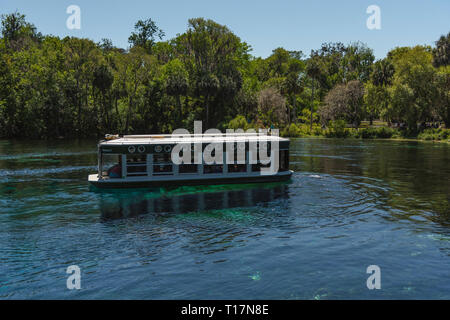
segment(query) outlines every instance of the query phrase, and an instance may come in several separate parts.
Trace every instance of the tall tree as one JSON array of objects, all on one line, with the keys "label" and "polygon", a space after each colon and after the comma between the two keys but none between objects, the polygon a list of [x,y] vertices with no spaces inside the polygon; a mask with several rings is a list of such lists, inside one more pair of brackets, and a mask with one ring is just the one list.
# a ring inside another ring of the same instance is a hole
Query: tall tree
[{"label": "tall tree", "polygon": [[343,76],[343,81],[346,82],[353,80],[358,80],[362,82],[368,81],[372,70],[372,65],[375,58],[373,54],[373,49],[368,48],[365,44],[358,42],[348,45],[345,49],[345,53],[342,60],[341,60]]},{"label": "tall tree", "polygon": [[165,35],[164,31],[159,28],[153,20],[149,18],[150,19],[144,20],[140,20],[134,25],[135,31],[130,36],[128,40],[132,46],[139,46],[145,49],[150,54],[155,43],[156,38],[162,39]]},{"label": "tall tree", "polygon": [[287,121],[286,104],[286,100],[276,89],[272,88],[267,88],[260,91],[258,98],[258,103],[259,117],[265,125],[269,125],[274,124],[280,126],[284,125]]},{"label": "tall tree", "polygon": [[435,87],[437,91],[437,97],[435,105],[435,110],[437,114],[442,120],[445,124],[446,128],[450,128],[450,65],[440,67],[436,74],[436,78]]},{"label": "tall tree", "polygon": [[174,59],[167,63],[163,68],[163,79],[166,93],[176,99],[177,110],[174,114],[174,118],[175,126],[177,127],[182,125],[183,115],[183,111],[182,107],[181,96],[186,95],[188,91],[188,74],[182,62],[178,59]]},{"label": "tall tree", "polygon": [[34,40],[36,41],[41,39],[42,35],[36,31],[36,27],[32,24],[26,21],[25,16],[16,11],[16,12],[9,14],[4,14],[0,16],[1,22],[1,31],[3,39],[7,47],[11,49],[18,50],[22,49],[26,44],[27,40]]},{"label": "tall tree", "polygon": [[206,20],[202,18],[189,19],[189,24],[187,32],[179,36],[175,41],[177,51],[186,66],[193,89],[192,93],[198,101],[202,101],[206,126],[217,125],[224,116],[226,111],[233,102],[242,85],[242,74],[240,68],[244,60],[248,59],[248,46],[244,43],[225,26],[218,24],[211,20]]},{"label": "tall tree", "polygon": [[63,41],[65,53],[65,63],[70,70],[70,75],[74,80],[74,86],[73,99],[76,107],[77,123],[77,131],[81,134],[86,129],[96,131],[95,126],[97,122],[97,113],[95,110],[96,106],[94,105],[92,109],[90,104],[92,85],[94,76],[93,71],[101,60],[101,52],[98,46],[93,41],[86,39],[82,39],[71,37],[65,37]]},{"label": "tall tree", "polygon": [[142,102],[142,96],[145,91],[146,87],[150,80],[150,78],[154,76],[154,68],[153,57],[147,54],[143,48],[139,47],[134,47],[130,52],[130,53],[120,59],[119,64],[119,72],[123,81],[124,88],[127,98],[127,104],[128,106],[126,114],[124,132],[129,133],[132,128],[132,123],[134,118],[138,103]]},{"label": "tall tree", "polygon": [[94,68],[93,75],[93,86],[100,95],[100,103],[101,107],[100,114],[100,120],[101,126],[103,130],[109,130],[111,124],[109,119],[110,99],[108,102],[108,94],[110,92],[114,78],[111,69],[106,64],[102,64]]},{"label": "tall tree", "polygon": [[370,79],[374,85],[379,86],[387,86],[391,84],[394,73],[395,72],[394,67],[391,62],[387,59],[381,59],[383,60],[378,60],[373,66],[373,71],[372,71]]},{"label": "tall tree", "polygon": [[366,82],[366,93],[365,97],[366,113],[372,126],[374,118],[378,116],[388,117],[388,106],[390,99],[388,88],[391,85],[394,74],[394,68],[389,59],[383,59],[377,61],[373,66],[372,72],[370,76],[370,80]]},{"label": "tall tree", "polygon": [[450,64],[450,31],[446,36],[442,35],[436,43],[436,47],[433,50],[433,64],[435,67],[446,66]]},{"label": "tall tree", "polygon": [[415,133],[418,129],[418,122],[431,120],[433,106],[436,98],[435,75],[436,70],[432,65],[432,57],[431,48],[422,46],[417,46],[412,48],[404,47],[394,49],[388,53],[388,57],[394,66],[395,72],[392,86],[389,90],[392,98],[391,108],[395,111],[396,116],[407,123],[410,131]]},{"label": "tall tree", "polygon": [[324,103],[319,109],[319,113],[321,117],[322,121],[326,122],[330,120],[344,120],[356,127],[359,125],[363,116],[363,109],[362,109],[364,93],[364,86],[359,80],[353,80],[345,84],[340,84],[335,87],[326,95]]},{"label": "tall tree", "polygon": [[318,55],[312,52],[311,54],[311,58],[307,61],[306,70],[307,75],[310,77],[311,81],[311,94],[310,117],[310,129],[312,130],[315,95],[314,96],[315,92],[316,85],[319,81],[319,80],[323,73],[323,67],[322,62]]}]

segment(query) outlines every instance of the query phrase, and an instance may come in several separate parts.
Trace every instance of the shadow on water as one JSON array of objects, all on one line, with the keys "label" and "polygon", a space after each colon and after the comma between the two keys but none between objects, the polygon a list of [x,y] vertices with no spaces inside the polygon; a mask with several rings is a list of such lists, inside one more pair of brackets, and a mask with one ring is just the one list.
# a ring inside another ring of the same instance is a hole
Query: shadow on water
[{"label": "shadow on water", "polygon": [[106,221],[118,219],[134,217],[146,214],[155,214],[159,216],[166,216],[172,214],[177,214],[215,210],[223,210],[241,207],[251,207],[285,197],[289,194],[287,191],[289,182],[276,182],[278,183],[260,184],[243,184],[225,185],[167,188],[154,189],[104,190],[93,187],[91,187],[91,191],[101,194],[99,205],[102,221]]}]

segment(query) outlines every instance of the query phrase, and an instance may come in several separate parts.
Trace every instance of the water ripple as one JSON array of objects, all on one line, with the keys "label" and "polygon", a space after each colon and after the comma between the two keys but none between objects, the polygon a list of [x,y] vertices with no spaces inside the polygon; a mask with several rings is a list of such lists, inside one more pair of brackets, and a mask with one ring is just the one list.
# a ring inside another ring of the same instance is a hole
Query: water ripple
[{"label": "water ripple", "polygon": [[[47,150],[41,145],[36,150],[29,144],[22,148],[19,141],[14,143],[16,150],[25,150],[23,155],[12,153],[0,156],[0,271],[0,298],[113,299],[333,299],[450,298],[450,219],[450,171],[448,167],[450,153],[448,147],[433,148],[429,143],[419,146],[405,142],[293,139],[291,143],[291,167],[296,171],[288,183],[260,185],[243,185],[102,191],[89,189],[86,181],[88,173],[95,172],[95,143],[75,144],[77,152],[72,152],[68,141],[56,152],[38,152]],[[375,292],[366,289],[366,267],[372,264],[381,265],[383,289]],[[81,267],[82,273],[82,290],[75,292],[66,289],[66,267],[75,264]]]}]

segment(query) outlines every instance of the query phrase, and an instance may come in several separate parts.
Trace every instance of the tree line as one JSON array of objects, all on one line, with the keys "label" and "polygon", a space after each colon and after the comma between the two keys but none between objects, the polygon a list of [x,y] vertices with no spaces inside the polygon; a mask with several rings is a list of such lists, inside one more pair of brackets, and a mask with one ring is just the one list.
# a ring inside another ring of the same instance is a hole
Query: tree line
[{"label": "tree line", "polygon": [[302,126],[312,131],[328,126],[337,120],[356,127],[364,120],[382,119],[390,124],[401,123],[411,133],[418,132],[425,123],[441,123],[450,129],[450,33],[440,37],[434,46],[399,47],[390,51],[385,58],[376,61],[372,50],[362,43],[325,43],[307,56],[300,51],[293,51],[277,48],[265,59],[251,55],[251,47],[225,26],[204,18],[189,19],[186,31],[169,40],[164,40],[165,34],[152,19],[138,20],[128,40],[130,45],[128,49],[116,48],[108,38],[96,43],[88,39],[42,35],[19,11],[1,16],[0,63],[0,137],[52,138],[57,137],[92,137],[110,133],[169,133],[178,128],[192,129],[194,120],[203,120],[205,128],[251,127],[258,128],[288,128],[293,125]]}]

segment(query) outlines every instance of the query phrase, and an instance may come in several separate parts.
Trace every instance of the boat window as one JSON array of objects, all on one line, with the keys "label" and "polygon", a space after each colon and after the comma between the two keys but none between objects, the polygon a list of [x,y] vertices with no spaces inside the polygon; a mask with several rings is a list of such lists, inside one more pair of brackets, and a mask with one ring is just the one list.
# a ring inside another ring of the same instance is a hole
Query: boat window
[{"label": "boat window", "polygon": [[[270,162],[266,164],[262,164],[261,162],[261,158],[259,152],[257,154],[257,164],[252,164],[252,172],[257,172],[261,171],[261,168],[270,168],[271,164]],[[270,157],[271,153],[271,152],[270,148],[267,152],[267,156],[265,155],[266,157]]]},{"label": "boat window", "polygon": [[289,150],[280,150],[280,170],[278,171],[285,171],[289,170]]},{"label": "boat window", "polygon": [[119,163],[120,160],[121,162],[121,156],[116,154],[102,154],[102,163],[105,168],[109,168],[108,167]]},{"label": "boat window", "polygon": [[228,167],[228,171],[229,173],[246,172],[246,164],[229,164]]},{"label": "boat window", "polygon": [[247,156],[245,150],[236,150],[236,146],[233,152],[232,150],[230,155],[227,151],[227,153],[226,158],[228,162],[233,161],[234,163],[243,162],[245,163]]},{"label": "boat window", "polygon": [[263,164],[260,163],[256,164],[252,164],[252,172],[257,172],[261,171],[261,168],[270,168],[271,163],[267,164]]},{"label": "boat window", "polygon": [[179,165],[179,172],[180,174],[189,173],[197,173],[198,168],[196,164],[183,164]]},{"label": "boat window", "polygon": [[141,163],[145,163],[146,161],[146,155],[127,155],[127,164],[130,163],[134,164]]},{"label": "boat window", "polygon": [[173,172],[173,164],[171,158],[171,153],[169,152],[165,152],[163,153],[153,154],[153,175],[161,175],[172,174]]},{"label": "boat window", "polygon": [[146,166],[131,166],[127,165],[127,175],[146,175],[146,171],[147,172]]},{"label": "boat window", "polygon": [[[190,151],[190,157],[191,155],[190,164],[194,164],[195,163],[194,152],[192,151]],[[183,161],[183,159],[184,153],[182,149],[179,154],[181,161]]]},{"label": "boat window", "polygon": [[208,174],[221,173],[223,172],[223,165],[219,165],[215,164],[217,165],[204,165],[203,169],[204,174]]},{"label": "boat window", "polygon": [[171,158],[171,153],[161,153],[157,154],[153,154],[153,163],[163,163],[170,164],[172,163]]},{"label": "boat window", "polygon": [[172,172],[172,165],[153,165],[153,171],[154,175],[169,174],[173,173]]},{"label": "boat window", "polygon": [[146,155],[127,155],[127,161],[126,166],[127,176],[143,176],[147,175]]},{"label": "boat window", "polygon": [[102,154],[102,175],[103,177],[116,178],[120,178],[122,174],[121,173],[121,168],[122,162],[121,155],[115,154]]}]

